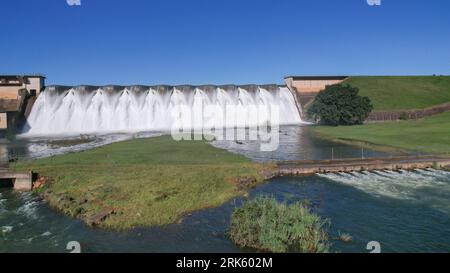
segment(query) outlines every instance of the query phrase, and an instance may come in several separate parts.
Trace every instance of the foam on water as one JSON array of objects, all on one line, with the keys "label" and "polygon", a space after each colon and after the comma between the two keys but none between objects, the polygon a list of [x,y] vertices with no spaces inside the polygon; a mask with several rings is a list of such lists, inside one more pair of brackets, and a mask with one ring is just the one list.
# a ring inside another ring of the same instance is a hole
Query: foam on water
[{"label": "foam on water", "polygon": [[424,203],[450,213],[450,205],[448,201],[450,198],[450,173],[445,171],[437,170],[425,170],[405,171],[403,170],[398,172],[394,171],[385,171],[342,173],[318,174],[320,176],[336,182],[351,186],[363,191],[374,196],[408,200]]},{"label": "foam on water", "polygon": [[4,199],[3,196],[3,195],[0,191],[0,212],[1,214],[2,210],[5,210],[5,204],[7,200],[8,199]]},{"label": "foam on water", "polygon": [[4,235],[13,231],[13,227],[11,226],[2,226],[1,228],[0,226],[0,230],[2,233]]},{"label": "foam on water", "polygon": [[[143,132],[145,133],[125,134],[127,133],[114,134],[84,135],[84,137],[91,137],[92,141],[75,145],[63,146],[53,145],[40,137],[38,138],[32,138],[28,139],[26,135],[19,136],[19,139],[26,139],[32,141],[27,146],[27,152],[26,159],[35,159],[58,155],[89,150],[113,143],[127,140],[135,138],[144,138],[156,136],[160,136],[162,133]],[[61,136],[61,140],[69,140],[72,138]],[[58,140],[58,137],[53,136],[51,140]]]},{"label": "foam on water", "polygon": [[433,177],[433,178],[437,177],[441,178],[446,179],[450,177],[450,172],[441,170],[431,169],[432,168],[425,170],[420,169],[414,170],[424,176],[429,177]]},{"label": "foam on water", "polygon": [[23,202],[21,206],[16,210],[16,213],[26,217],[30,219],[35,220],[39,218],[39,217],[37,213],[36,214],[38,205],[42,203],[42,201],[31,193],[21,193],[21,198]]},{"label": "foam on water", "polygon": [[[6,212],[6,209],[5,204],[7,200],[8,199],[0,199],[0,215],[1,215]],[[0,192],[0,198],[2,197]]]},{"label": "foam on water", "polygon": [[42,234],[40,235],[43,237],[48,237],[52,235],[52,233],[48,231],[46,232],[45,232]]}]

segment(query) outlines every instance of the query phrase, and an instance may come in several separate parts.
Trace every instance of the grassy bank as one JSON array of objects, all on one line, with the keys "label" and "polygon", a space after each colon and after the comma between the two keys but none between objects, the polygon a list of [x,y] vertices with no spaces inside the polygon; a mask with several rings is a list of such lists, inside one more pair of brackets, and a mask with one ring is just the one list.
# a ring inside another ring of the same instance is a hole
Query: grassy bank
[{"label": "grassy bank", "polygon": [[373,124],[369,124],[358,126],[341,126],[337,127],[317,126],[313,130],[322,137],[336,141],[357,142],[364,142],[372,144],[390,147],[394,147],[399,149],[434,154],[450,154],[450,112],[448,112],[417,121],[404,121]]},{"label": "grassy bank", "polygon": [[450,102],[450,76],[407,76],[403,77],[351,77],[345,82],[360,89],[360,95],[369,97],[374,106],[374,111],[390,111],[412,109],[420,109],[444,103]]},{"label": "grassy bank", "polygon": [[[161,225],[173,223],[190,212],[209,207],[217,206],[236,196],[244,194],[247,187],[264,179],[261,174],[262,166],[251,162],[247,158],[214,147],[204,141],[186,141],[176,142],[168,136],[154,138],[133,140],[109,145],[93,150],[69,154],[28,162],[21,162],[17,165],[18,169],[35,171],[44,176],[53,177],[54,181],[45,185],[40,191],[50,205],[71,216],[81,218],[88,222],[92,219],[105,219],[97,224],[102,227],[116,229],[126,229],[139,226]],[[244,186],[236,185],[244,179]],[[237,177],[242,177],[238,182]]]}]

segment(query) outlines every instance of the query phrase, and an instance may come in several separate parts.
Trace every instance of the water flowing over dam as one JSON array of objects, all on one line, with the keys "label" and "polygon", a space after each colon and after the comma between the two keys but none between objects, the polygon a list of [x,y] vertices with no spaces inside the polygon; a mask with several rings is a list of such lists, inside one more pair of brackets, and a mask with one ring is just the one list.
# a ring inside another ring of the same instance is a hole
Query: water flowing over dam
[{"label": "water flowing over dam", "polygon": [[253,127],[264,124],[275,125],[302,124],[299,106],[290,90],[286,87],[281,87],[276,85],[216,86],[131,86],[127,87],[113,86],[96,87],[92,86],[67,87],[59,86],[49,86],[39,95],[25,126],[24,133],[34,135],[92,133],[96,133],[120,131],[166,131],[175,128],[202,128],[206,126],[227,127]]}]

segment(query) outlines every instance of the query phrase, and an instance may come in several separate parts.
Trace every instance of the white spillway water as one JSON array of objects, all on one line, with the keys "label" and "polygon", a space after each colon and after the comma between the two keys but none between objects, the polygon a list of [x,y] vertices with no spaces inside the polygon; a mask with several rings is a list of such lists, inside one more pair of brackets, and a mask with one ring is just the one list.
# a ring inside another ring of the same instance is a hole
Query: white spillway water
[{"label": "white spillway water", "polygon": [[448,212],[450,212],[450,204],[447,202],[450,197],[450,172],[439,170],[430,169],[426,170],[402,171],[391,171],[357,172],[347,173],[339,173],[319,174],[319,176],[340,183],[354,187],[364,192],[374,196],[395,198],[395,199],[416,201],[417,202],[431,204],[438,209]]},{"label": "white spillway water", "polygon": [[[281,125],[298,124],[302,123],[295,101],[294,97],[288,88],[275,86],[233,86],[216,86],[194,87],[189,86],[171,87],[164,86],[154,87],[77,87],[73,88],[49,87],[40,94],[34,105],[24,130],[24,134],[35,135],[92,133],[143,131],[166,131],[175,128],[203,128],[205,124],[222,125],[222,127],[253,127],[263,124]],[[279,119],[270,119],[277,116],[271,115],[274,108],[279,110]],[[190,114],[185,115],[187,109]]]}]

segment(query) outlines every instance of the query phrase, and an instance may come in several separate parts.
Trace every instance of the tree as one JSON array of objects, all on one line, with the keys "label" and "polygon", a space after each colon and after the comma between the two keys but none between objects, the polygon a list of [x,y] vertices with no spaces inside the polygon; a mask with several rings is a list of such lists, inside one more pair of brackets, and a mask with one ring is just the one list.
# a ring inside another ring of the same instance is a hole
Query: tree
[{"label": "tree", "polygon": [[352,125],[361,124],[366,120],[373,108],[369,98],[360,96],[358,95],[359,89],[349,85],[337,84],[328,86],[318,94],[307,112],[310,117],[320,124],[333,125],[335,126],[340,125]]}]

